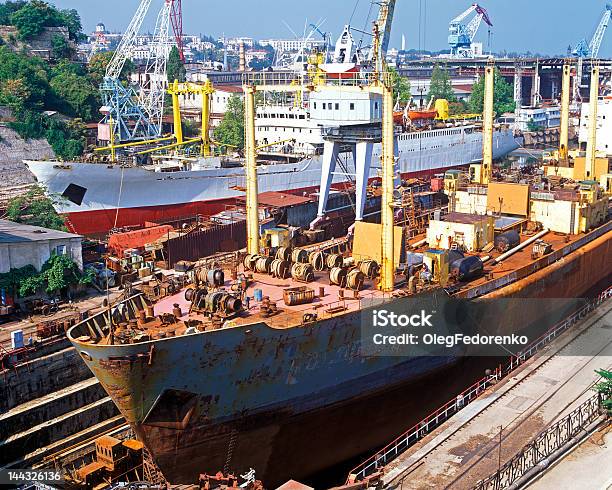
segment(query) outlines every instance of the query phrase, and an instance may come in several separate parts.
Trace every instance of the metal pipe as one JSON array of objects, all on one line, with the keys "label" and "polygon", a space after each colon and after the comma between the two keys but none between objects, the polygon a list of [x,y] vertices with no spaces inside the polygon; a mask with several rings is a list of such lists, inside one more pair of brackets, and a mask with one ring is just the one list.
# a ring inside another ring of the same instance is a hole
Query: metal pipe
[{"label": "metal pipe", "polygon": [[411,248],[416,248],[427,243],[427,238],[422,239],[414,243],[409,247]]},{"label": "metal pipe", "polygon": [[563,66],[562,84],[561,103],[560,135],[559,158],[560,161],[566,161],[568,157],[569,125],[569,113],[570,91],[570,65],[566,62]]},{"label": "metal pipe", "polygon": [[255,116],[255,94],[256,88],[252,85],[245,85],[243,88],[245,95],[245,144],[246,166],[246,194],[247,228],[247,252],[250,254],[259,254],[259,226],[258,203],[258,188],[256,162]]},{"label": "metal pipe", "polygon": [[382,291],[392,291],[394,287],[394,275],[395,271],[394,256],[394,213],[392,208],[394,184],[394,163],[395,159],[394,150],[393,93],[391,85],[386,83],[382,90],[383,100],[382,143],[382,197],[381,212],[382,234],[382,263],[380,287]]},{"label": "metal pipe", "polygon": [[483,159],[480,180],[480,184],[488,184],[490,180],[493,158],[493,132],[494,110],[494,84],[495,68],[493,64],[490,64],[485,67],[485,87],[483,111]]},{"label": "metal pipe", "polygon": [[[114,147],[114,149],[129,147],[137,146],[141,146],[149,144],[156,143],[169,140],[174,139],[174,136],[169,136],[165,137],[157,138],[149,140],[137,141],[128,143],[124,143],[120,144],[94,148],[94,151],[98,152],[105,151],[112,151]],[[111,141],[114,141],[114,135],[111,139]]]},{"label": "metal pipe", "polygon": [[115,162],[116,160],[116,152],[115,139],[112,116],[109,116],[109,121],[110,139],[111,161],[111,162]]},{"label": "metal pipe", "polygon": [[591,70],[589,109],[589,121],[587,147],[586,151],[585,172],[584,179],[594,179],[595,177],[594,173],[595,169],[596,152],[597,121],[599,86],[599,65],[594,65]]},{"label": "metal pipe", "polygon": [[493,263],[496,264],[501,262],[515,253],[521,250],[543,236],[549,232],[549,229],[545,229],[508,251],[493,260]]},{"label": "metal pipe", "polygon": [[168,145],[153,148],[141,151],[136,154],[143,155],[152,153],[163,150],[176,148],[177,147],[197,143],[201,141],[201,138],[195,138],[184,141],[180,143],[175,143]]}]

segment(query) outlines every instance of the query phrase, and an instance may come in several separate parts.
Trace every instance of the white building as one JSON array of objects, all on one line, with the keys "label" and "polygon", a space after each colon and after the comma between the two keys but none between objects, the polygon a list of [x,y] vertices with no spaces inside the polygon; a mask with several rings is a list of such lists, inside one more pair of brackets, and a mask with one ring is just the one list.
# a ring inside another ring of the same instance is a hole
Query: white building
[{"label": "white building", "polygon": [[251,63],[251,61],[256,60],[265,60],[266,57],[268,53],[264,50],[250,50],[245,52],[245,59],[247,64]]},{"label": "white building", "polygon": [[291,52],[303,49],[310,51],[316,48],[322,50],[325,48],[325,41],[317,39],[309,39],[305,40],[301,39],[267,39],[259,41],[259,44],[263,46],[271,46],[276,51]]},{"label": "white building", "polygon": [[82,252],[82,236],[74,234],[40,227],[21,224],[6,220],[0,220],[0,273],[5,273],[15,269],[31,265],[40,271],[43,265],[53,254],[62,255],[68,255],[78,266],[81,271],[83,267]]},{"label": "white building", "polygon": [[518,112],[515,122],[515,128],[522,131],[531,131],[530,127],[536,126],[540,129],[546,129],[560,126],[560,106],[549,106],[547,107],[521,107]]},{"label": "white building", "polygon": [[[612,155],[612,97],[605,97],[599,99],[598,103],[597,118],[596,150],[607,155]],[[579,141],[581,148],[585,149],[588,138],[588,127],[590,108],[590,103],[582,103],[579,133]]]}]

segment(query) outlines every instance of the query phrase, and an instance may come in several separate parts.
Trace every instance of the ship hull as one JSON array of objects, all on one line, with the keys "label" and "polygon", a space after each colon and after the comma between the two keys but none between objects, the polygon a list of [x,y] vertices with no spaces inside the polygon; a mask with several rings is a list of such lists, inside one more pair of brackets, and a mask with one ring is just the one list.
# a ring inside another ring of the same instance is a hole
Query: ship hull
[{"label": "ship hull", "polygon": [[[399,385],[412,383],[458,361],[460,352],[443,357],[363,357],[360,353],[360,333],[358,313],[349,314],[289,329],[272,329],[263,323],[138,344],[106,346],[78,343],[79,325],[69,332],[69,337],[126,418],[151,451],[160,468],[173,483],[192,483],[197,474],[229,468],[233,471],[245,471],[252,467],[269,486],[291,478],[304,478],[313,472],[337,463],[385,442],[389,434],[371,430],[369,414],[360,410],[360,403],[378,397],[385,399],[386,393]],[[512,274],[465,292],[465,298],[562,298],[562,302],[517,302],[493,322],[478,327],[491,335],[530,332],[530,338],[548,326],[554,314],[560,315],[576,307],[578,298],[586,294],[597,282],[609,281],[612,273],[610,238],[612,234],[609,224]]]},{"label": "ship hull", "polygon": [[[244,195],[244,172],[243,168],[197,167],[183,171],[164,172],[140,167],[126,167],[81,163],[68,163],[60,165],[56,162],[26,161],[27,166],[39,182],[55,200],[55,209],[67,216],[67,224],[74,232],[86,235],[103,233],[114,227],[142,225],[146,221],[158,221],[198,214],[214,214]],[[398,140],[398,167],[403,177],[427,177],[439,172],[480,161],[482,153],[482,133],[468,131],[463,128],[401,134]],[[278,163],[260,166],[258,173],[259,192],[274,191],[299,193],[317,190],[320,186],[322,157],[314,156],[295,163]],[[497,130],[494,136],[494,158],[501,158],[519,146],[510,130]],[[377,177],[377,163],[380,156],[380,145],[375,145],[370,180]],[[333,180],[334,186],[343,186],[350,180],[348,176],[337,173]],[[343,156],[348,174],[355,172],[351,153]],[[213,159],[215,165],[219,164],[219,159]]]}]

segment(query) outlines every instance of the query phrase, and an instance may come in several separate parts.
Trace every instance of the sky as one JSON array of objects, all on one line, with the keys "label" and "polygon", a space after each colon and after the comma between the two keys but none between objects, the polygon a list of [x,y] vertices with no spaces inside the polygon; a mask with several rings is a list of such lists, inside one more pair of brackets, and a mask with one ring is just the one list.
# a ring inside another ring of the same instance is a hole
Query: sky
[{"label": "sky", "polygon": [[[371,22],[366,24],[370,0],[183,0],[184,33],[235,36],[247,36],[257,38],[294,38],[295,34],[302,36],[307,25],[324,20],[321,30],[332,34],[336,38],[355,10],[352,26],[362,29],[371,30]],[[485,0],[480,4],[487,9],[493,24],[491,37],[493,52],[501,50],[550,54],[564,54],[569,44],[575,45],[582,38],[590,39],[601,17],[606,2],[601,0]],[[392,31],[391,47],[400,48],[402,33],[405,37],[407,49],[419,47],[430,50],[447,49],[448,22],[471,5],[472,0],[398,0]],[[108,30],[121,31],[125,29],[141,0],[49,0],[60,8],[76,8],[81,15],[85,31],[91,33],[98,22],[104,22]],[[612,25],[603,41],[599,56],[612,58]],[[164,0],[153,0],[146,24],[149,29],[153,27],[156,13]],[[487,26],[483,23],[475,39],[487,45]]]}]

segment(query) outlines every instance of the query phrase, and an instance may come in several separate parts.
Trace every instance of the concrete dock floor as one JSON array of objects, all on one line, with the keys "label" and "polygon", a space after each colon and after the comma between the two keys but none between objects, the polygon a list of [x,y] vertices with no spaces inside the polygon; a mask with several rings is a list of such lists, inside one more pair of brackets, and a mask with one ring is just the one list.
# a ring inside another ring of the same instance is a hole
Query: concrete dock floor
[{"label": "concrete dock floor", "polygon": [[[612,367],[612,302],[608,301],[595,310],[580,324],[562,336],[516,371],[410,449],[387,467],[384,478],[385,487],[412,489],[440,488],[466,489],[493,473],[543,430],[567,414],[595,393],[590,388],[598,379],[595,369],[608,369]],[[558,484],[553,488],[576,488],[576,478],[568,471],[567,482]],[[612,466],[598,466],[601,473],[609,473],[606,479],[612,478]],[[585,478],[589,468],[584,468]]]}]

